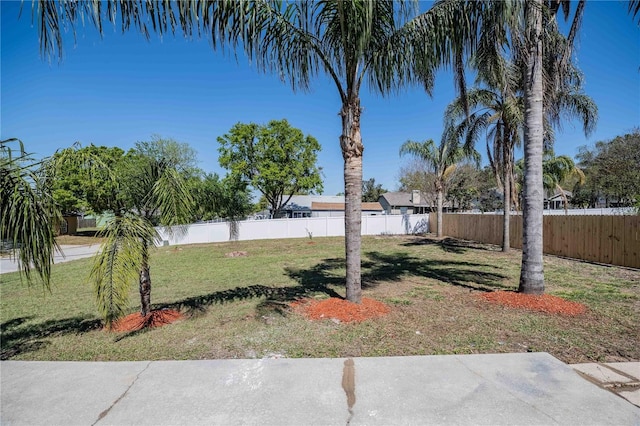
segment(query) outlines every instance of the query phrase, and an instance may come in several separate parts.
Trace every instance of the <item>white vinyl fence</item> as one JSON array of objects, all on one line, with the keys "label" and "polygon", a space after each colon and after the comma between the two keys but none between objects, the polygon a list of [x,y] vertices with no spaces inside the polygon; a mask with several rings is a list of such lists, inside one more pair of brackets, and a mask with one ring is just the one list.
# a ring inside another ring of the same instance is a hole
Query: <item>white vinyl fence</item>
[{"label": "white vinyl fence", "polygon": [[[302,238],[336,236],[344,236],[344,217],[319,217],[315,218],[298,218],[262,220],[248,220],[236,222],[201,223],[175,227],[169,232],[162,228],[157,228],[161,238],[156,245],[196,244],[200,243],[223,242],[233,240],[250,240],[292,238]],[[401,235],[423,233],[429,232],[429,215],[410,215],[390,215],[362,216],[361,235]]]}]

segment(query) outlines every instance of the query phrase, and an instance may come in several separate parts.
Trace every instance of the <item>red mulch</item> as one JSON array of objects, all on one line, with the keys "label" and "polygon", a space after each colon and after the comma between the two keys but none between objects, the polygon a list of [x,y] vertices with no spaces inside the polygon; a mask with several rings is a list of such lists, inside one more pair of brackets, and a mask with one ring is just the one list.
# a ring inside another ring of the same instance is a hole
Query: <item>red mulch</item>
[{"label": "red mulch", "polygon": [[568,301],[559,297],[547,294],[539,295],[534,295],[526,294],[510,291],[495,291],[481,294],[481,298],[490,302],[517,308],[521,308],[555,314],[561,314],[571,316],[583,314],[587,309],[585,305],[575,302]]},{"label": "red mulch", "polygon": [[333,319],[342,322],[359,322],[374,318],[380,317],[390,312],[390,308],[382,302],[367,298],[362,298],[361,304],[357,304],[338,298],[330,298],[324,300],[304,299],[297,301],[291,303],[293,310],[312,320]]},{"label": "red mulch", "polygon": [[120,319],[113,324],[110,331],[123,332],[127,332],[140,330],[144,328],[152,328],[170,324],[182,318],[182,315],[178,311],[167,309],[151,311],[145,318],[138,312],[131,314]]}]

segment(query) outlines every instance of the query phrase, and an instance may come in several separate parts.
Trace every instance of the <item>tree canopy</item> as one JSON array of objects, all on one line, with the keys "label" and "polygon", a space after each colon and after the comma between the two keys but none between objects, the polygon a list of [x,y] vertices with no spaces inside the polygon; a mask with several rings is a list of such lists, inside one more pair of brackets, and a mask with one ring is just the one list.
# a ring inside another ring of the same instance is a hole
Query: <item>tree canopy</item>
[{"label": "tree canopy", "polygon": [[383,184],[375,184],[375,177],[367,180],[363,181],[362,200],[364,202],[377,202],[380,196],[389,191],[381,186]]},{"label": "tree canopy", "polygon": [[578,182],[574,187],[574,202],[582,205],[595,206],[599,198],[604,198],[607,205],[615,201],[618,206],[631,206],[640,194],[640,129],[636,128],[631,132],[608,141],[599,141],[592,148],[581,147],[577,157],[579,166],[585,174],[585,183]]},{"label": "tree canopy", "polygon": [[200,220],[204,221],[218,219],[223,219],[231,221],[243,219],[253,210],[252,197],[246,183],[236,176],[227,176],[221,179],[217,174],[206,174],[190,181],[191,190],[195,203],[193,214],[193,218],[196,222]]},{"label": "tree canopy", "polygon": [[118,188],[119,184],[114,178],[115,171],[122,166],[124,151],[117,147],[93,146],[92,144],[83,148],[79,145],[56,152],[53,157],[51,164],[55,165],[56,170],[51,171],[55,177],[52,182],[53,197],[60,210],[65,213],[81,213],[88,212],[99,213],[116,210],[118,205]]},{"label": "tree canopy", "polygon": [[272,209],[272,213],[275,218],[293,194],[302,192],[309,193],[322,193],[323,187],[319,168],[317,164],[317,154],[321,148],[319,142],[310,135],[305,136],[301,130],[293,127],[285,120],[272,120],[266,125],[236,123],[228,133],[218,138],[220,155],[219,160],[220,165],[228,170],[232,176],[243,180],[264,195]]}]

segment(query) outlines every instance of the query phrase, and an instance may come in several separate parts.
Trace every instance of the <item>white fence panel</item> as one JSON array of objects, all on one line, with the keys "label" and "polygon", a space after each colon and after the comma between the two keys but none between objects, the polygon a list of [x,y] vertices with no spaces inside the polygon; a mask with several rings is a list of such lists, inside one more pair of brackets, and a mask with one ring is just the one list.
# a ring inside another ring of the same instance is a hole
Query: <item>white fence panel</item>
[{"label": "white fence panel", "polygon": [[[235,225],[237,240],[249,240],[293,238],[319,237],[332,236],[344,236],[344,217],[318,217],[312,218],[257,220],[238,221]],[[227,222],[193,224],[174,228],[172,233],[167,233],[163,228],[157,228],[160,235],[159,245],[193,244],[230,241],[231,237],[231,229],[234,225]],[[361,235],[398,235],[428,232],[428,215],[391,215],[369,216],[364,215],[362,219]]]}]

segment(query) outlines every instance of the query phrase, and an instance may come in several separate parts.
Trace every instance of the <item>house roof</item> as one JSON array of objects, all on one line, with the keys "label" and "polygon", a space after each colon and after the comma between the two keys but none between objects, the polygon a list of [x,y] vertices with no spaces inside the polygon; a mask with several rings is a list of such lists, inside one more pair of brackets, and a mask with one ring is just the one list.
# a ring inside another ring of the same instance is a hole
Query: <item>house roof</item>
[{"label": "house roof", "polygon": [[428,207],[431,205],[427,202],[426,198],[422,192],[420,192],[420,203],[414,204],[412,201],[412,194],[407,192],[388,192],[380,196],[384,197],[388,204],[395,207],[405,207],[424,206]]},{"label": "house roof", "polygon": [[[314,211],[321,211],[319,210],[328,211],[328,210],[335,211],[345,211],[345,203],[317,202],[312,202],[311,209]],[[363,211],[382,211],[383,209],[379,202],[364,202],[360,204]]]},{"label": "house roof", "polygon": [[[558,200],[563,200],[562,193],[558,191],[552,196],[547,200],[551,201]],[[571,198],[572,196],[572,192],[564,190],[563,191],[566,197]]]},{"label": "house roof", "polygon": [[[293,195],[285,207],[285,209],[304,210],[310,209],[313,202],[344,203],[345,199],[344,196],[336,196],[314,195]],[[287,199],[289,196],[284,194],[283,199]],[[296,206],[293,208],[291,207]]]}]

